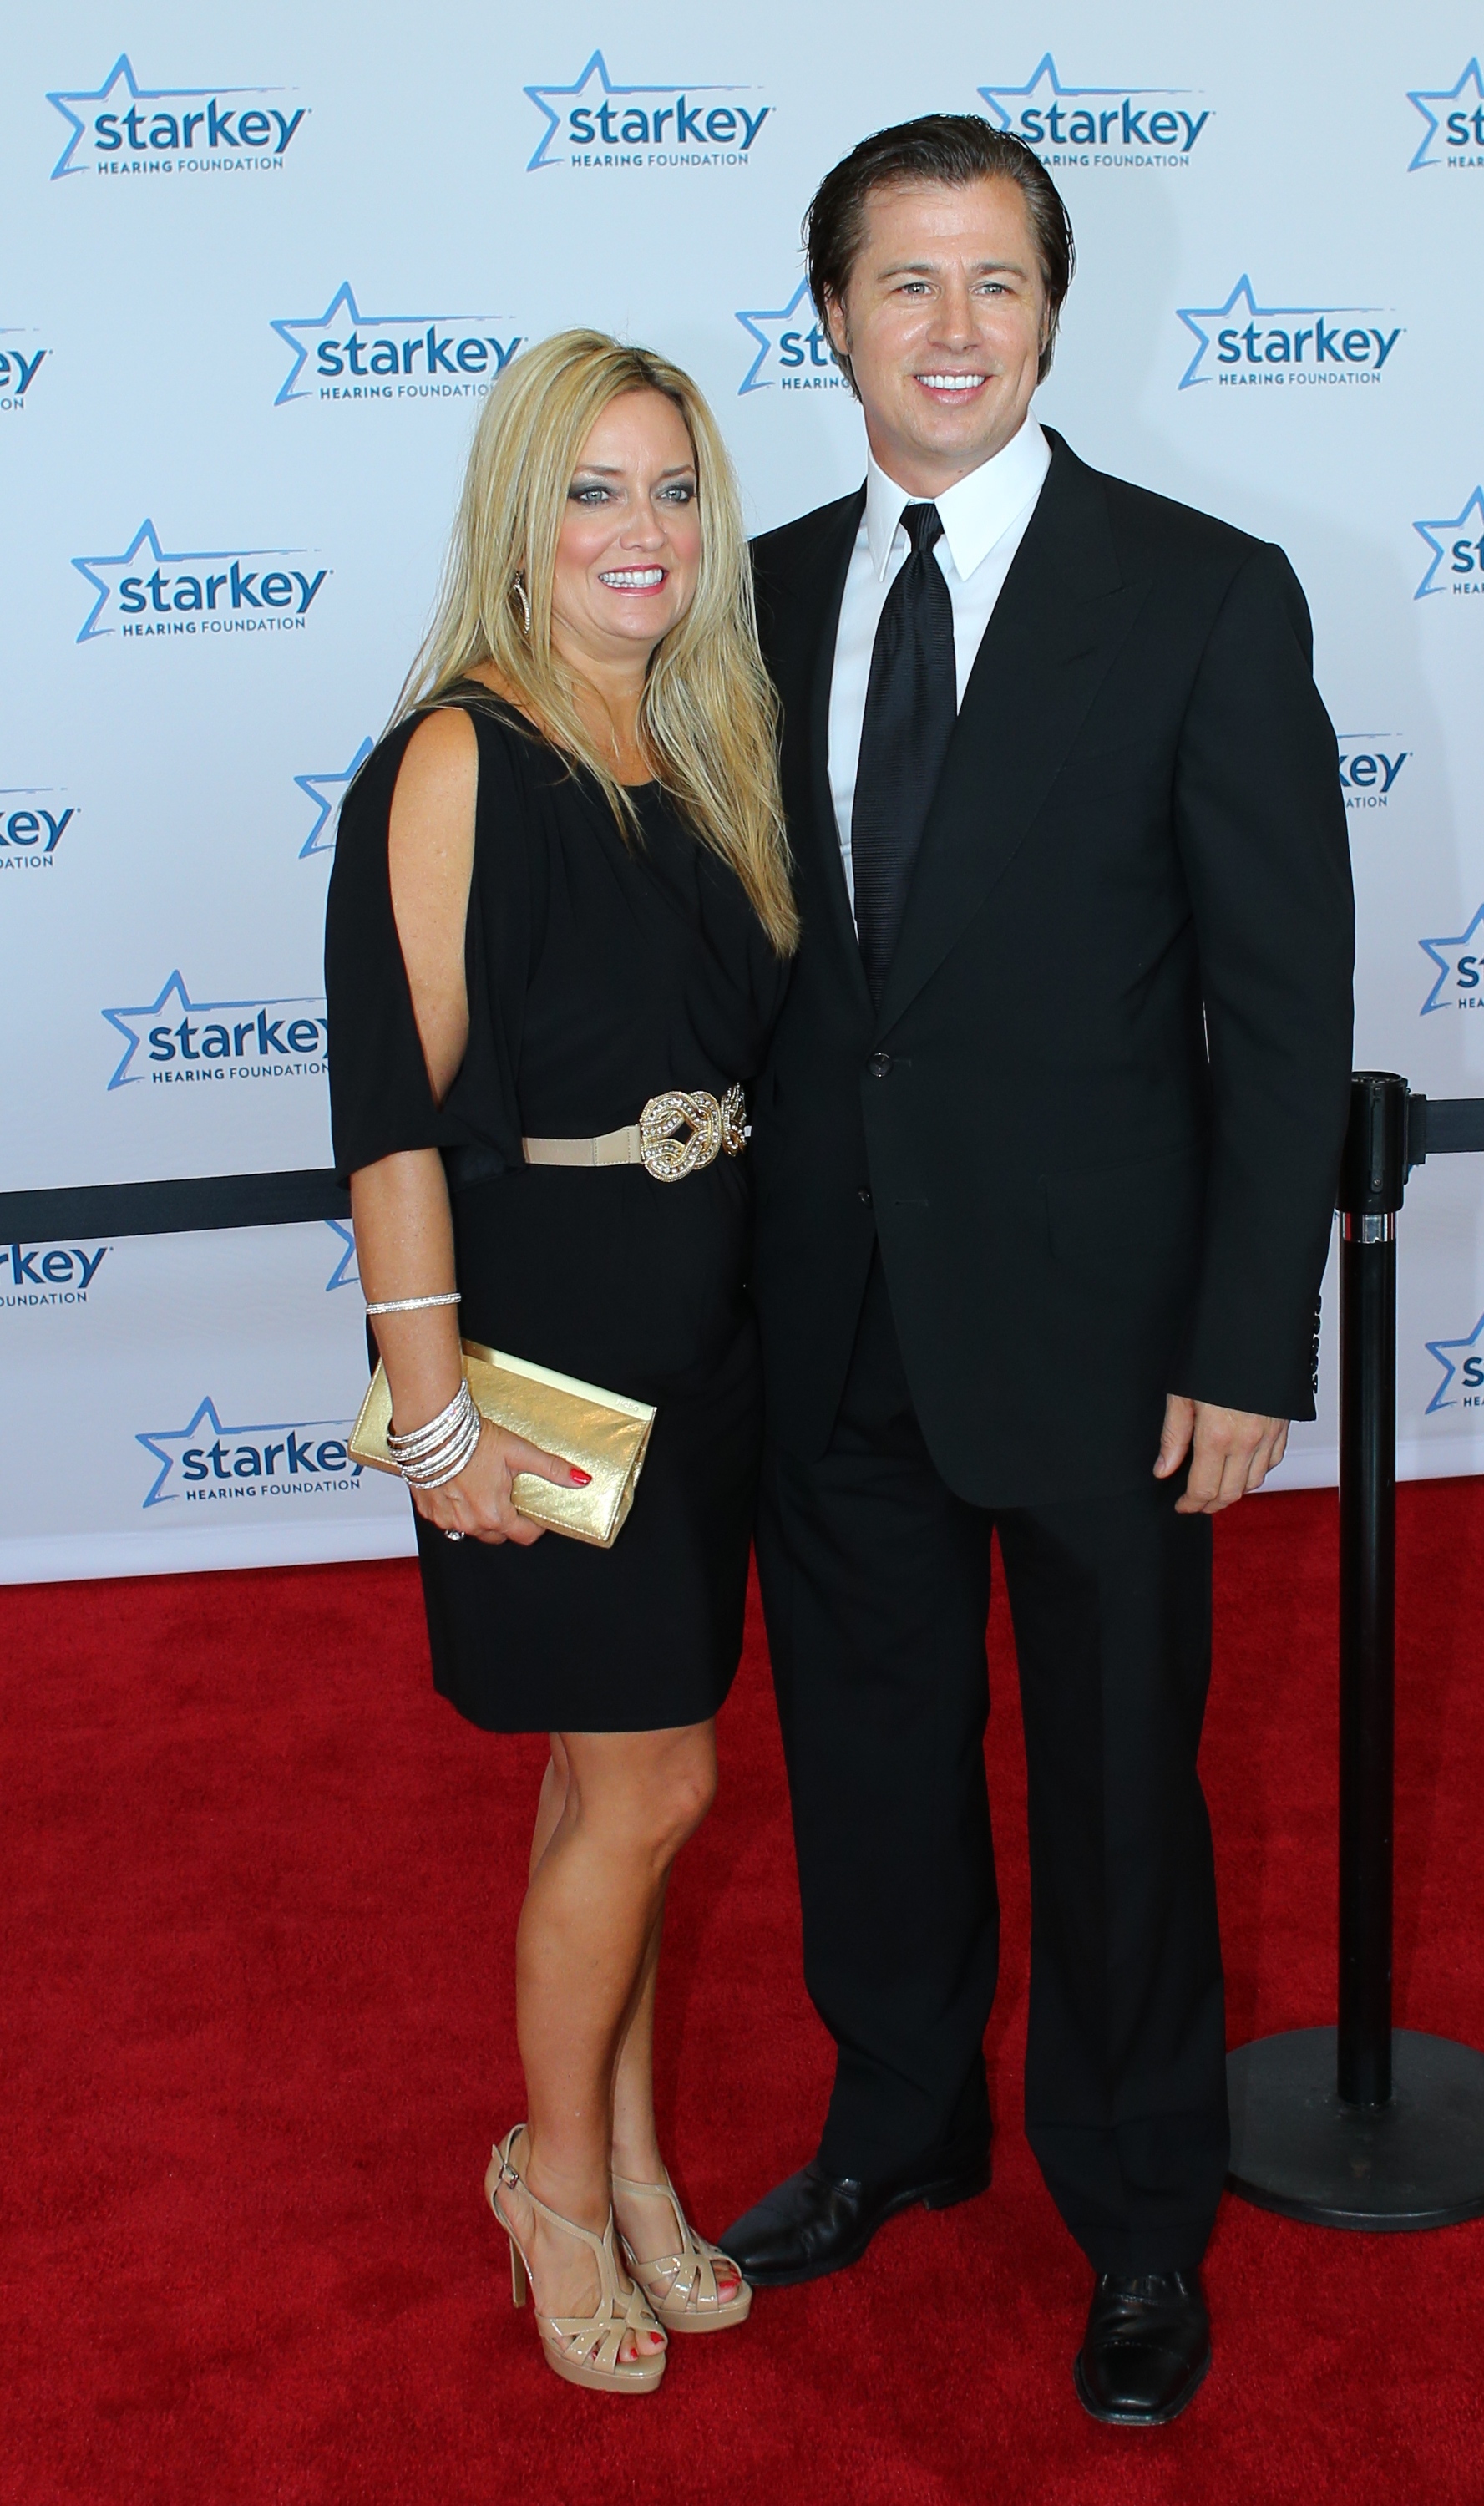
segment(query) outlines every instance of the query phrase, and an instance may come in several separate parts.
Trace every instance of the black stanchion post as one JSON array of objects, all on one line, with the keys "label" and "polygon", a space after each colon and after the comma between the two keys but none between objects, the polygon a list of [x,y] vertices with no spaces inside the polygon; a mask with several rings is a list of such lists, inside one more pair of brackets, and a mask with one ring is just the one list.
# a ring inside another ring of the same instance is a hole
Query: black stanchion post
[{"label": "black stanchion post", "polygon": [[1352,2106],[1383,2107],[1392,2095],[1393,1835],[1395,1688],[1396,1388],[1396,1227],[1405,1189],[1407,1090],[1403,1081],[1387,1073],[1357,1077],[1339,1192],[1341,1339],[1340,1427],[1340,1731],[1338,2094]]},{"label": "black stanchion post", "polygon": [[[1393,2231],[1442,2226],[1484,2214],[1484,2056],[1466,2045],[1392,2026],[1396,1472],[1396,1230],[1410,1166],[1427,1154],[1405,1081],[1393,1073],[1356,1074],[1341,1175],[1339,2024],[1258,2039],[1227,2057],[1232,2124],[1231,2188],[1256,2205],[1330,2227]],[[1479,1146],[1470,1132],[1446,1146]]]}]

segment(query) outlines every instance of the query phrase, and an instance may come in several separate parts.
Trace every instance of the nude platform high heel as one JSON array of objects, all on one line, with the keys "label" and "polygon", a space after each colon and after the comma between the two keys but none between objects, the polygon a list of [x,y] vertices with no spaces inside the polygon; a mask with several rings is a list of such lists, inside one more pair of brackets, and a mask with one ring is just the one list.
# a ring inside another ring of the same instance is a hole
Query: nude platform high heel
[{"label": "nude platform high heel", "polygon": [[[659,2183],[642,2183],[616,2175],[611,2179],[617,2192],[663,2197],[669,2202],[676,2222],[678,2251],[651,2261],[638,2261],[626,2238],[620,2238],[629,2273],[643,2291],[654,2312],[667,2329],[686,2334],[708,2332],[743,2323],[750,2312],[753,2292],[734,2262],[692,2231],[666,2171]],[[740,2284],[724,2303],[719,2292],[717,2265],[726,2264]]]},{"label": "nude platform high heel", "polygon": [[656,2388],[668,2364],[663,2350],[625,2361],[619,2354],[626,2335],[663,2334],[639,2286],[621,2290],[617,2237],[612,2210],[602,2237],[549,2209],[530,2189],[513,2163],[513,2145],[528,2127],[517,2124],[494,2149],[485,2179],[485,2191],[492,2212],[511,2242],[512,2299],[517,2308],[524,2306],[528,2284],[535,2293],[530,2265],[513,2229],[499,2208],[497,2197],[502,2185],[519,2191],[542,2220],[589,2249],[596,2263],[600,2288],[599,2306],[588,2318],[536,2316],[547,2363],[556,2375],[579,2385],[613,2392],[649,2392]]}]

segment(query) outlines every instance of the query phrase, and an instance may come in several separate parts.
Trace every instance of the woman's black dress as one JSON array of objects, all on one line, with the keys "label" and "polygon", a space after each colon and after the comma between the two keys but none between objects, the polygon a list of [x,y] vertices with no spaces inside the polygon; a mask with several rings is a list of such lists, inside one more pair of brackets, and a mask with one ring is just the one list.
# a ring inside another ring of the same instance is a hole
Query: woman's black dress
[{"label": "woman's black dress", "polygon": [[656,785],[636,792],[643,842],[626,844],[598,787],[511,716],[477,697],[467,704],[479,745],[476,842],[466,939],[470,1032],[466,1057],[441,1108],[429,1085],[391,906],[387,842],[392,790],[417,717],[396,727],[370,758],[343,803],[326,921],[330,1080],[336,1168],[345,1175],[397,1151],[440,1147],[451,1190],[462,1335],[657,1407],[650,1447],[628,1522],[607,1552],[550,1533],[531,1547],[449,1541],[418,1517],[417,1536],[436,1686],[471,1721],[488,1730],[630,1731],[683,1726],[711,1716],[724,1700],[738,1662],[760,1431],[760,1371],[746,1279],[752,1231],[749,1159],[724,1157],[678,1183],[658,1183],[641,1165],[574,1169],[525,1165],[521,1136],[591,1136],[636,1122],[648,1097],[674,1087],[721,1093],[757,1076],[788,979],[738,881],[684,826]]}]

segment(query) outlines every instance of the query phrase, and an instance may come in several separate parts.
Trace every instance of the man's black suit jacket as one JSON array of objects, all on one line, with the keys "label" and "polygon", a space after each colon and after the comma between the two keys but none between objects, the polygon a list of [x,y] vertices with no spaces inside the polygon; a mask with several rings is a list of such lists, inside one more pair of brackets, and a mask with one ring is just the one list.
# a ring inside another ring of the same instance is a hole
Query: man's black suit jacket
[{"label": "man's black suit jacket", "polygon": [[978,653],[915,866],[901,935],[878,1011],[864,980],[826,770],[829,697],[839,610],[864,490],[761,538],[754,548],[762,648],[783,700],[783,778],[804,936],[754,1114],[759,1224],[755,1283],[763,1331],[770,1433],[786,1450],[817,1458],[830,1439],[876,1236],[914,1406],[934,1462],[954,1491],[982,1506],[1053,1503],[1134,1485],[1152,1470],[1167,1391],[1271,1415],[1312,1417],[1316,1313],[1346,1113],[1351,1052],[1352,892],[1335,738],[1312,678],[1310,617],[1285,555],[1201,514],[1092,471],[1050,430],[1052,464]]}]

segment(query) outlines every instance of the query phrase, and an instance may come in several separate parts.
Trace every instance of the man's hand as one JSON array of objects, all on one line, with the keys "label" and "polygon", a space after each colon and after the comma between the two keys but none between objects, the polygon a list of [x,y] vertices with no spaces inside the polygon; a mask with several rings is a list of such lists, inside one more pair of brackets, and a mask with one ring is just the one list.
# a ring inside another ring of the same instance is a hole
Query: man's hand
[{"label": "man's hand", "polygon": [[1191,1459],[1186,1488],[1177,1503],[1178,1514],[1216,1514],[1260,1486],[1268,1472],[1284,1458],[1290,1422],[1168,1394],[1155,1476],[1163,1480],[1175,1474],[1190,1451]]}]

